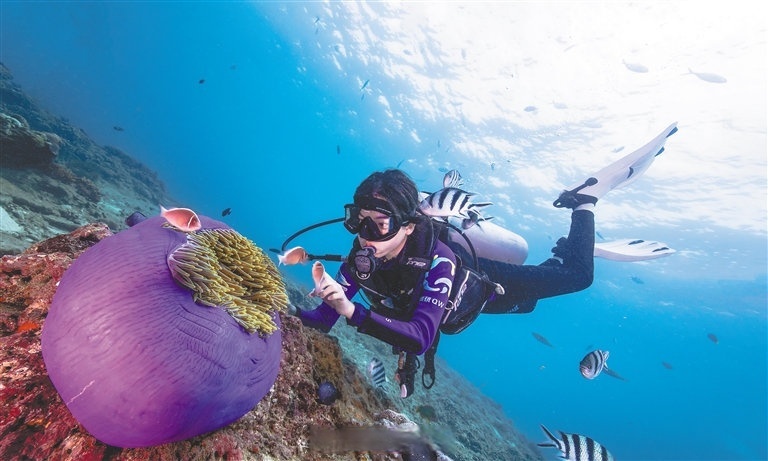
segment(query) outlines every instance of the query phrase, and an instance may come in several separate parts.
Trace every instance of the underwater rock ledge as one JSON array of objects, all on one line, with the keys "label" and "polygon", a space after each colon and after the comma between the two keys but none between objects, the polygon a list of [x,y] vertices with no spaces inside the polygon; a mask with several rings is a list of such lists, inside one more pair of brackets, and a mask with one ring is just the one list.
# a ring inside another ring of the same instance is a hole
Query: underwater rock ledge
[{"label": "underwater rock ledge", "polygon": [[73,126],[65,119],[49,113],[14,83],[11,71],[0,62],[0,182],[0,254],[18,254],[34,243],[57,235],[67,233],[90,222],[104,222],[113,230],[125,229],[124,218],[138,209],[148,215],[155,213],[159,203],[179,203],[169,197],[164,185],[153,171],[117,148],[97,145],[83,130]]}]

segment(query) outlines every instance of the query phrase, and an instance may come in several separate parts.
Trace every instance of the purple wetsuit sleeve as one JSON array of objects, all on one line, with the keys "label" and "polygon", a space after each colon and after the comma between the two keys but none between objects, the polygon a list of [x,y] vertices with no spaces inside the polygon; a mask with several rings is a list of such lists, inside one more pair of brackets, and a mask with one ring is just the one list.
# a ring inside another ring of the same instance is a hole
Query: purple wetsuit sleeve
[{"label": "purple wetsuit sleeve", "polygon": [[454,253],[439,241],[430,268],[425,275],[422,286],[416,288],[420,293],[413,315],[409,321],[397,320],[378,313],[367,310],[356,304],[355,312],[347,324],[356,326],[359,332],[364,333],[410,352],[421,354],[425,352],[431,345],[439,328],[447,303],[455,274],[456,264]]},{"label": "purple wetsuit sleeve", "polygon": [[334,309],[325,303],[321,303],[318,307],[310,311],[303,311],[299,309],[297,312],[299,318],[305,326],[317,329],[326,333],[329,332],[340,316]]},{"label": "purple wetsuit sleeve", "polygon": [[[341,316],[330,306],[324,302],[314,309],[309,311],[304,311],[300,310],[296,313],[304,325],[326,332],[330,330]],[[337,274],[336,279],[344,289],[346,297],[350,299],[356,294],[359,289],[358,284],[350,277],[345,264],[342,264]],[[357,309],[362,307],[355,303]]]}]

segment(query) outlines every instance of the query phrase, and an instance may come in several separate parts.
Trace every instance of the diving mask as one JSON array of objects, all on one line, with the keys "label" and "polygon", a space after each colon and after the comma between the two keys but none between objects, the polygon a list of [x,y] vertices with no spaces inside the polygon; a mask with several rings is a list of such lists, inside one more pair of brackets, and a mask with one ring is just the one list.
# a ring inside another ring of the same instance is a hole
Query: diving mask
[{"label": "diving mask", "polygon": [[[376,198],[371,198],[363,203],[345,204],[345,211],[344,226],[350,233],[357,234],[365,240],[373,242],[385,241],[394,237],[400,229],[400,228],[409,223],[408,219],[402,219],[400,216],[389,209],[389,203],[384,200]],[[381,216],[374,218],[370,216],[361,217],[361,210],[367,210],[379,213]]]}]

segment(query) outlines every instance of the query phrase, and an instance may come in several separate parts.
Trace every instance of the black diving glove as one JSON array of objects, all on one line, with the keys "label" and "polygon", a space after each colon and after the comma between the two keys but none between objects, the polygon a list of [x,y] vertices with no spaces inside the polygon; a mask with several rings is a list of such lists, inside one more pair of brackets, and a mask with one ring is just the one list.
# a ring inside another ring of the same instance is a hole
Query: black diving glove
[{"label": "black diving glove", "polygon": [[396,371],[395,378],[396,382],[400,385],[400,398],[406,398],[413,394],[415,387],[415,376],[419,366],[419,362],[416,354],[401,352],[398,361],[398,370]]}]

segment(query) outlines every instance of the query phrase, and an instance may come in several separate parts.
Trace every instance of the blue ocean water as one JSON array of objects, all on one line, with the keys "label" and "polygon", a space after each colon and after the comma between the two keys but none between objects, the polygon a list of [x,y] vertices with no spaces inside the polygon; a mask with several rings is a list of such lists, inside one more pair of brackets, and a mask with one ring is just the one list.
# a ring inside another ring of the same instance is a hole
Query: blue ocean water
[{"label": "blue ocean water", "polygon": [[[399,65],[384,29],[388,21],[407,16],[408,10],[378,17],[373,4],[201,2],[5,2],[0,3],[0,60],[13,71],[16,82],[48,108],[85,130],[96,142],[118,147],[156,170],[178,203],[215,218],[229,206],[228,223],[264,248],[279,247],[287,237],[304,226],[340,216],[356,185],[372,171],[399,165],[425,190],[439,189],[445,169],[459,167],[471,187],[494,194],[494,201],[510,204],[497,212],[499,220],[529,240],[531,264],[546,259],[555,240],[567,231],[568,213],[540,205],[555,198],[516,181],[520,176],[501,170],[509,164],[529,166],[529,178],[552,176],[548,153],[558,152],[558,143],[576,139],[594,143],[617,110],[607,93],[593,103],[603,112],[601,120],[548,123],[507,123],[465,103],[450,104],[441,90],[459,71],[440,64],[444,53],[432,38],[441,9],[433,5],[418,35],[405,19],[397,28],[409,40],[396,52],[409,59],[424,58],[423,73],[414,73]],[[598,230],[608,238],[644,236],[669,243],[679,254],[647,263],[619,263],[597,259],[594,285],[583,292],[541,301],[530,315],[483,316],[463,334],[441,340],[440,355],[498,403],[532,441],[544,441],[540,426],[588,435],[605,444],[619,460],[768,460],[768,402],[765,168],[741,186],[756,182],[763,195],[732,193],[762,225],[728,225],[709,220],[693,200],[680,209],[661,201],[647,205],[650,193],[616,194],[617,200],[641,217],[628,229],[604,225],[601,200],[597,210]],[[688,193],[688,184],[698,178],[668,170],[676,149],[683,152],[697,127],[684,110],[659,117],[665,123],[639,124],[628,142],[648,140],[680,116],[681,130],[668,142],[667,151],[654,167],[664,174],[656,181],[639,181],[633,189],[656,194]],[[723,183],[729,170],[750,169],[748,158],[765,158],[765,62],[739,76],[733,71],[726,85],[749,87],[750,78],[762,79],[762,118],[740,131],[758,140],[756,150],[746,150],[722,164]],[[298,242],[316,254],[346,252],[352,237],[336,225],[302,236]],[[588,382],[576,371],[581,357],[594,348],[610,350],[609,364],[625,381],[605,375]],[[464,30],[461,16],[452,21],[464,60],[471,59],[476,30]],[[490,146],[501,151],[521,146],[516,155],[495,158],[480,154],[500,137],[507,143]],[[545,112],[543,105],[508,108],[515,116]],[[290,275],[308,282],[307,266],[286,268]],[[478,95],[493,84],[476,75]],[[728,211],[707,198],[704,210]],[[703,75],[686,83],[715,86]],[[549,81],[525,91],[547,93]],[[554,347],[537,342],[532,332],[545,336]],[[679,106],[698,100],[679,95]],[[510,31],[509,44],[523,40]],[[625,63],[624,73],[642,69]],[[500,69],[518,76],[524,69]],[[765,50],[765,27],[758,46]],[[374,46],[354,47],[366,39]],[[501,193],[493,188],[505,177]],[[499,46],[498,56],[510,52]]]}]

